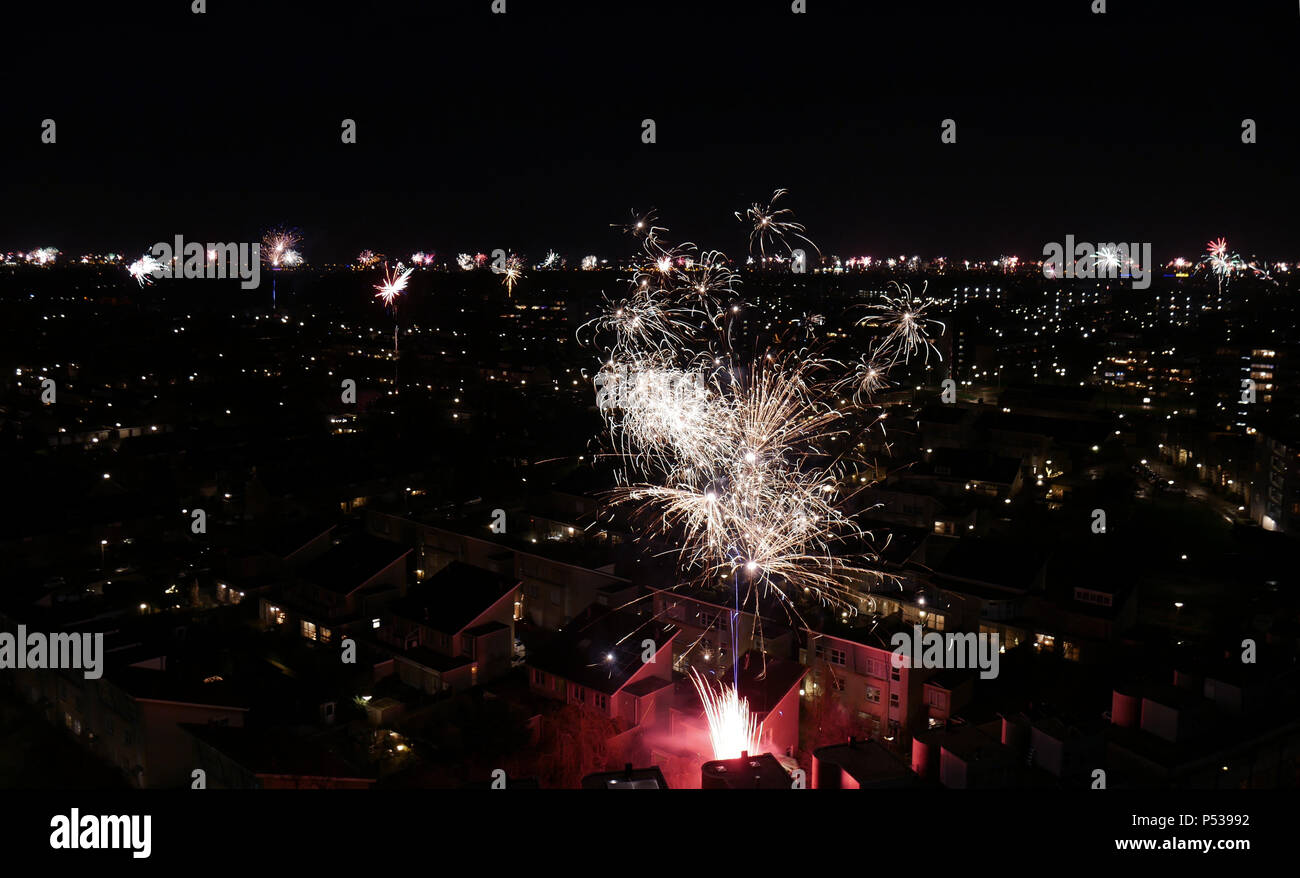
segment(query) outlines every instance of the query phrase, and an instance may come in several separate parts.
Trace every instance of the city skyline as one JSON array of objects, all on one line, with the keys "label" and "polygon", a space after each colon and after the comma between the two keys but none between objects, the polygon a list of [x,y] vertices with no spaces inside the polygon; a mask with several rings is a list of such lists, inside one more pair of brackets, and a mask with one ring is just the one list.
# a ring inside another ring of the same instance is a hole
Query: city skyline
[{"label": "city skyline", "polygon": [[[783,843],[812,868],[841,870],[861,850],[883,868],[915,868],[918,853],[1049,868],[1145,850],[1216,853],[1215,863],[1282,847],[1300,765],[1300,277],[1296,4],[1102,1],[873,4],[844,0],[398,2],[340,7],[301,0],[153,0],[82,7],[56,0],[5,11],[0,163],[0,784],[21,805],[0,832],[12,855],[158,860],[345,864],[347,854],[438,868],[467,855],[553,848],[616,864],[659,853],[678,869]],[[558,790],[864,790],[880,808],[836,807],[819,791],[782,803],[795,819],[759,840],[754,817],[553,807]],[[541,808],[495,795],[467,820],[429,812],[477,790],[541,789]],[[261,790],[317,790],[289,801]]]}]

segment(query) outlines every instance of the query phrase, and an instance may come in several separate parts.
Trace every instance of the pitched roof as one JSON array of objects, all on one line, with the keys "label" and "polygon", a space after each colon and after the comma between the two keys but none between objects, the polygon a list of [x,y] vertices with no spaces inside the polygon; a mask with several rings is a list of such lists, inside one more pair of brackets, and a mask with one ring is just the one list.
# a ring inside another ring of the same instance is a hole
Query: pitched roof
[{"label": "pitched roof", "polygon": [[455,560],[433,576],[410,589],[407,595],[393,602],[391,608],[392,614],[407,620],[427,625],[435,630],[448,634],[460,633],[491,607],[518,587],[518,580]]},{"label": "pitched roof", "polygon": [[411,550],[398,544],[367,535],[359,535],[331,548],[323,555],[304,566],[301,574],[303,578],[325,589],[344,595],[351,594],[389,566],[407,555]]}]

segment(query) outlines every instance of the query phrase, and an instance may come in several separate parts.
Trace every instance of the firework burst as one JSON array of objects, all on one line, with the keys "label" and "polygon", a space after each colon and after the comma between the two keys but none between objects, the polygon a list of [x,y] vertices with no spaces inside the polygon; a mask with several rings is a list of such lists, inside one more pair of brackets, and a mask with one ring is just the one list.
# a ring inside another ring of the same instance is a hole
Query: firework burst
[{"label": "firework burst", "polygon": [[1226,278],[1230,278],[1235,272],[1245,267],[1241,257],[1234,253],[1229,253],[1226,239],[1222,238],[1207,243],[1207,252],[1206,263],[1210,269],[1221,281]]},{"label": "firework burst", "polygon": [[641,472],[669,471],[681,461],[707,462],[723,451],[711,426],[717,423],[719,397],[705,371],[676,368],[669,354],[642,356],[622,362],[609,361],[596,376],[594,382],[598,390],[597,407],[607,421],[610,433],[620,444],[620,455]]},{"label": "firework burst", "polygon": [[301,241],[301,237],[292,231],[283,229],[267,231],[263,236],[261,244],[262,258],[272,269],[277,269],[286,264],[286,254],[293,254],[297,261],[293,264],[301,263],[301,257],[296,254],[294,249]]},{"label": "firework burst", "polygon": [[612,227],[622,229],[625,233],[638,238],[647,238],[653,240],[662,232],[667,232],[668,228],[655,225],[657,218],[657,213],[653,209],[643,214],[633,210],[631,219],[628,223],[620,224],[612,224]]},{"label": "firework burst", "polygon": [[155,275],[160,275],[166,270],[166,266],[152,255],[145,255],[132,263],[128,268],[129,275],[136,280],[139,286],[152,285]]},{"label": "firework burst", "polygon": [[851,390],[854,404],[860,406],[871,401],[876,394],[890,385],[888,377],[890,365],[888,357],[884,356],[882,346],[877,346],[853,364],[851,373],[842,378],[835,386],[837,390]]},{"label": "firework burst", "polygon": [[1113,276],[1118,271],[1122,260],[1120,251],[1116,247],[1103,246],[1097,249],[1094,259],[1098,270],[1106,276]]},{"label": "firework burst", "polygon": [[386,262],[384,268],[384,281],[374,286],[375,291],[375,298],[381,299],[386,307],[391,307],[395,312],[395,303],[396,297],[404,292],[414,269],[404,267],[400,262],[394,271],[390,271]]},{"label": "firework burst", "polygon": [[928,318],[924,314],[933,301],[914,297],[909,286],[892,281],[888,284],[895,294],[884,293],[879,304],[870,307],[879,313],[862,318],[858,325],[869,325],[887,329],[888,333],[879,345],[879,351],[893,351],[889,355],[890,366],[897,363],[900,358],[907,364],[911,356],[921,351],[927,364],[931,351],[942,358],[928,336],[936,325],[941,335],[947,329],[941,321]]},{"label": "firework burst", "polygon": [[[717,250],[696,255],[694,245],[667,246],[656,234],[646,233],[629,294],[579,330],[579,343],[599,344],[608,350],[595,377],[598,409],[607,426],[609,457],[617,462],[615,488],[607,495],[606,510],[626,510],[641,543],[675,559],[677,587],[727,587],[735,595],[731,642],[738,643],[741,605],[753,607],[756,630],[762,604],[783,607],[793,621],[818,603],[853,615],[866,606],[872,588],[895,577],[880,570],[873,535],[855,521],[855,494],[868,486],[861,463],[847,458],[849,426],[862,418],[863,401],[887,385],[886,375],[895,362],[928,344],[924,307],[903,287],[880,315],[888,333],[844,378],[845,365],[807,352],[763,354],[745,366],[735,364],[730,339],[732,321],[702,320],[722,296],[732,297],[737,277]],[[749,715],[735,700],[735,686],[729,691],[700,688],[701,700],[717,708],[709,722],[715,732]],[[798,233],[787,214],[760,210],[769,220],[754,241]],[[841,398],[851,382],[857,408]],[[736,755],[743,747],[718,749]],[[734,302],[721,313],[739,312]],[[748,740],[743,732],[726,737]]]},{"label": "firework burst", "polygon": [[751,225],[749,240],[751,254],[757,241],[760,257],[765,257],[767,247],[772,244],[779,244],[784,246],[789,253],[794,251],[786,236],[791,236],[807,243],[820,253],[815,243],[802,234],[806,231],[805,225],[793,221],[793,211],[787,208],[776,208],[776,202],[788,192],[784,189],[777,189],[766,206],[755,202],[745,213],[735,212],[736,218],[741,221],[748,221]]},{"label": "firework burst", "polygon": [[656,350],[673,349],[684,343],[701,321],[690,321],[690,317],[704,317],[703,313],[688,307],[675,305],[659,290],[644,288],[617,302],[606,299],[606,312],[578,328],[578,337],[581,342],[584,332],[589,333],[588,338],[595,341],[608,335],[613,337],[612,349],[617,354],[645,354]]},{"label": "firework burst", "polygon": [[841,464],[825,445],[842,434],[844,413],[821,398],[831,389],[820,377],[829,362],[807,357],[765,357],[745,373],[719,370],[696,381],[706,398],[692,401],[690,417],[668,429],[654,416],[625,417],[619,425],[630,447],[643,450],[635,459],[658,469],[661,479],[629,481],[614,492],[615,502],[632,504],[634,520],[678,548],[680,574],[701,584],[732,578],[748,599],[771,595],[796,613],[797,590],[822,602],[856,610],[852,586],[869,578],[872,572],[853,560],[870,538],[843,509]]},{"label": "firework burst", "polygon": [[398,364],[398,351],[399,329],[397,318],[396,298],[405,291],[414,269],[404,267],[399,261],[394,272],[390,272],[387,263],[384,263],[384,282],[373,287],[376,291],[375,298],[382,300],[386,308],[390,309],[394,317],[393,349],[394,369],[394,385],[395,391],[400,391],[397,372]]},{"label": "firework burst", "polygon": [[737,272],[729,267],[725,254],[715,250],[710,250],[686,261],[685,268],[677,273],[680,283],[679,292],[703,306],[717,310],[719,300],[733,296],[736,286],[739,282]]},{"label": "firework burst", "polygon": [[502,276],[502,281],[507,290],[508,296],[512,294],[515,285],[523,275],[523,261],[513,254],[506,258],[503,266],[493,266],[493,272]]}]

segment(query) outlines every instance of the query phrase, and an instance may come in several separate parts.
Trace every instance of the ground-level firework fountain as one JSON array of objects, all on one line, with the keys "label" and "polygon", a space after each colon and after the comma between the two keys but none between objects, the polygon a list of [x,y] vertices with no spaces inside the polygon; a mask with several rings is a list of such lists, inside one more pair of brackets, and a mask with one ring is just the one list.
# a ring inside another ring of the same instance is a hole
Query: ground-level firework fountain
[{"label": "ground-level firework fountain", "polygon": [[713,758],[718,760],[739,758],[743,753],[758,754],[761,749],[762,725],[750,711],[748,700],[733,686],[721,683],[716,689],[715,685],[692,668],[690,676],[704,706],[713,750]]}]

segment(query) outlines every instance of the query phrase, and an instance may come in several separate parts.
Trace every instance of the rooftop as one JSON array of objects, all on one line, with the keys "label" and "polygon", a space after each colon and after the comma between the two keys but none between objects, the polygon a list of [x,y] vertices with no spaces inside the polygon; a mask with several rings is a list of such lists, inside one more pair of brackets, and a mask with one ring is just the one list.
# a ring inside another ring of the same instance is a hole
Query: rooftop
[{"label": "rooftop", "polygon": [[453,562],[423,582],[411,587],[406,596],[391,603],[391,613],[401,618],[428,625],[435,630],[449,634],[458,634],[518,586],[518,580],[458,561]]}]

